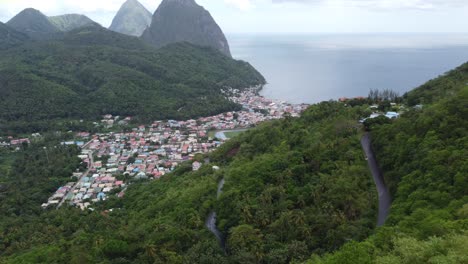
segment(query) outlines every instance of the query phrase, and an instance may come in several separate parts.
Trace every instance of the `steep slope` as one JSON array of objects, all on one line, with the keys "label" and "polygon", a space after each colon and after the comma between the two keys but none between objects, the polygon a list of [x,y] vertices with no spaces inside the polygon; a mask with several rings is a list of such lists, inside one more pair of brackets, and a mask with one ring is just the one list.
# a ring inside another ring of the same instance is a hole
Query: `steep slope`
[{"label": "steep slope", "polygon": [[25,34],[34,39],[44,39],[48,38],[55,33],[59,32],[60,30],[50,22],[48,18],[38,10],[30,8],[27,8],[19,13],[5,24],[9,26],[16,30]]},{"label": "steep slope", "polygon": [[136,0],[127,0],[121,7],[116,15],[113,20],[111,26],[108,28],[113,31],[128,35],[140,37],[146,28],[150,26],[151,22],[151,14],[141,3]]},{"label": "steep slope", "polygon": [[96,24],[96,22],[95,22],[86,16],[78,14],[64,14],[66,15],[54,16],[48,18],[51,23],[60,30],[63,31],[70,31],[74,29],[90,25],[91,24]]},{"label": "steep slope", "polygon": [[468,62],[442,76],[430,81],[405,95],[405,101],[409,104],[423,103],[422,109],[418,107],[409,109],[401,118],[389,124],[378,125],[372,129],[373,145],[382,170],[393,197],[393,201],[390,216],[385,226],[368,239],[361,243],[351,242],[338,251],[323,258],[313,258],[310,263],[437,263],[466,263],[468,259],[466,248],[468,244],[468,116]]},{"label": "steep slope", "polygon": [[[35,200],[27,199],[28,189],[36,186],[26,184],[37,176],[36,171],[59,178],[61,172],[44,170],[65,161],[53,158],[50,165],[41,153],[42,145],[26,150],[16,162],[9,179],[21,179],[24,185],[6,192],[7,199],[0,208],[4,217],[0,224],[1,263],[103,263],[302,263],[313,253],[309,263],[317,264],[394,263],[416,264],[431,263],[467,263],[468,227],[468,122],[468,74],[463,66],[438,79],[433,91],[438,90],[447,96],[431,100],[421,109],[410,109],[399,119],[373,128],[374,147],[388,183],[392,186],[393,203],[390,217],[385,226],[374,231],[377,197],[359,141],[363,134],[355,121],[367,110],[367,106],[350,107],[338,102],[325,102],[310,107],[301,118],[292,118],[266,123],[227,142],[209,156],[211,162],[194,173],[187,162],[157,181],[136,183],[129,187],[123,199],[112,198],[104,203],[95,204],[93,212],[69,208],[41,212]],[[204,226],[204,221],[212,209],[218,213],[217,225],[226,239],[226,250],[221,249],[214,236]],[[217,198],[217,182],[224,177],[225,183],[222,194]],[[57,149],[51,153],[56,157],[66,156],[67,151]]]},{"label": "steep slope", "polygon": [[[66,209],[46,211],[38,217],[19,216],[25,223],[9,215],[2,226],[9,239],[0,240],[0,248],[4,248],[2,257],[7,257],[5,263],[34,263],[40,261],[48,263],[62,263],[66,258],[95,263],[287,263],[304,260],[313,252],[322,252],[335,249],[350,239],[364,239],[374,227],[377,196],[359,142],[360,131],[354,124],[359,112],[338,103],[326,102],[309,108],[301,118],[271,122],[231,140],[211,155],[211,164],[204,166],[197,172],[192,172],[190,164],[184,164],[174,172],[163,177],[159,181],[136,183],[130,186],[123,200],[112,199],[105,204],[97,204],[94,212]],[[205,228],[204,221],[213,208],[218,214],[218,226],[227,240],[226,253],[220,248],[214,235]],[[16,200],[28,200],[21,197],[9,200],[2,207],[14,212],[26,211],[25,207],[17,204]],[[224,192],[216,199],[217,183],[221,178],[225,178]],[[26,167],[16,173],[29,170],[33,164],[18,162]],[[36,163],[48,164],[43,154]],[[101,212],[109,208],[121,208],[108,213]],[[212,170],[213,165],[219,165],[221,170]],[[94,245],[92,250],[82,250],[90,245]],[[37,238],[31,241],[30,236]]]},{"label": "steep slope", "polygon": [[171,43],[180,42],[188,42],[196,45],[212,47],[220,51],[227,56],[231,56],[228,43],[222,31],[207,10],[200,6],[193,0],[164,0],[160,5],[154,14],[152,19],[151,26],[145,30],[142,36],[143,40],[157,47],[161,47]]},{"label": "steep slope", "polygon": [[221,89],[228,86],[240,89],[264,83],[263,77],[247,63],[233,60],[213,50],[200,48],[189,44],[177,44],[158,50],[146,44],[137,38],[123,35],[95,26],[72,30],[59,40],[24,45],[19,49],[10,49],[6,52],[0,53],[0,122],[9,125],[28,120],[29,125],[34,122],[47,122],[55,118],[97,118],[100,114],[110,113],[120,115],[129,115],[146,120],[170,118],[187,118],[213,114],[238,108],[239,106],[227,100],[221,93]]},{"label": "steep slope", "polygon": [[10,27],[0,22],[0,49],[4,48],[8,48],[20,44],[29,39],[28,36],[22,33],[17,31]]},{"label": "steep slope", "polygon": [[412,106],[419,104],[430,104],[438,101],[442,99],[451,97],[455,95],[462,89],[466,87],[468,83],[468,63],[466,63],[455,69],[448,72],[442,76],[429,81],[418,88],[408,92],[403,96],[408,104]]}]

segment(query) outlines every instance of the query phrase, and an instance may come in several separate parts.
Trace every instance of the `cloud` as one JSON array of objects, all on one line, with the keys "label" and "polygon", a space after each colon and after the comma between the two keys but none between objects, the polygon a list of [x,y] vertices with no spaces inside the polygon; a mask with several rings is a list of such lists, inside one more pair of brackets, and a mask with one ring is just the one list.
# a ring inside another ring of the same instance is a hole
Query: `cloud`
[{"label": "cloud", "polygon": [[468,1],[464,0],[270,0],[274,3],[280,4],[291,3],[314,4],[324,4],[344,6],[349,6],[362,7],[372,9],[410,9],[429,10],[443,7],[464,6],[468,6]]},{"label": "cloud", "polygon": [[233,6],[239,9],[244,11],[251,10],[254,6],[251,0],[224,0],[225,3],[229,5]]}]

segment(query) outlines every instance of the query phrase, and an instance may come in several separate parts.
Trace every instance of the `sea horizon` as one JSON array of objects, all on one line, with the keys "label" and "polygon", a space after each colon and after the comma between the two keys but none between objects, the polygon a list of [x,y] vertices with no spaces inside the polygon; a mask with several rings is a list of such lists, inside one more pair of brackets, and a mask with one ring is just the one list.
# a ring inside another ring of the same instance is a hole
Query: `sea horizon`
[{"label": "sea horizon", "polygon": [[[287,101],[293,103],[316,103],[329,100],[337,100],[341,97],[351,97],[366,96],[371,89],[392,89],[401,95],[427,82],[468,61],[468,33],[359,33],[355,34],[329,33],[295,34],[258,34],[241,33],[227,35],[231,47],[231,51],[234,58],[244,60],[250,63],[261,73],[265,76],[267,83],[260,94],[273,99]],[[447,37],[441,38],[434,37],[442,35]]]}]

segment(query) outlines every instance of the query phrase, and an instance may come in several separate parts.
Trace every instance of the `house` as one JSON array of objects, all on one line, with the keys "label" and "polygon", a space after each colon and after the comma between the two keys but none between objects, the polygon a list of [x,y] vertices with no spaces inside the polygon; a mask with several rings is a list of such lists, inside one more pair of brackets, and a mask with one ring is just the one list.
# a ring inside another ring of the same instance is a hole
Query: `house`
[{"label": "house", "polygon": [[106,194],[102,192],[99,192],[97,196],[97,199],[100,200],[105,200],[106,198]]},{"label": "house", "polygon": [[400,115],[398,113],[394,112],[387,112],[385,116],[390,119],[394,119],[399,118]]},{"label": "house", "polygon": [[135,179],[141,180],[144,179],[148,179],[148,175],[147,177],[146,174],[142,172],[138,173],[135,177]]},{"label": "house", "polygon": [[200,162],[196,161],[192,163],[192,169],[193,171],[197,171],[201,168],[202,164]]}]

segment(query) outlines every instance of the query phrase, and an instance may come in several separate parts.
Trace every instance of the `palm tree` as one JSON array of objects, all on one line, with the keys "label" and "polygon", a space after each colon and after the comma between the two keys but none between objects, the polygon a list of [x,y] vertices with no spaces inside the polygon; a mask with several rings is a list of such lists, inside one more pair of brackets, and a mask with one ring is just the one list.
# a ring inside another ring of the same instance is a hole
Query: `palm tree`
[{"label": "palm tree", "polygon": [[146,244],[144,248],[145,248],[145,252],[146,256],[150,258],[151,260],[155,260],[157,255],[157,247],[152,243],[150,242]]}]

